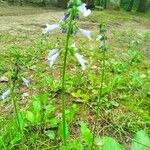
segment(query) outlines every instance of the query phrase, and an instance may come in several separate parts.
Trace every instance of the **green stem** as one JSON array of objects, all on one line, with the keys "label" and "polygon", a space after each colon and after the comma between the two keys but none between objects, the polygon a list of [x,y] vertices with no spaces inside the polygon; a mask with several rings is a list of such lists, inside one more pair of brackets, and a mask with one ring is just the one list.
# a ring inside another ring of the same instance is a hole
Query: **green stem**
[{"label": "green stem", "polygon": [[96,129],[99,116],[100,107],[101,97],[102,99],[103,87],[104,83],[105,69],[105,56],[106,58],[105,54],[105,50],[103,50],[102,57],[102,72],[101,79],[101,83],[99,91],[99,96],[97,104],[96,115],[94,124],[93,135],[92,143],[91,150],[93,150],[95,137],[96,135]]},{"label": "green stem", "polygon": [[65,146],[66,144],[66,123],[65,108],[65,81],[66,67],[67,58],[68,54],[69,46],[69,41],[71,33],[72,16],[72,14],[71,12],[70,20],[67,33],[66,44],[65,48],[64,61],[63,65],[62,78],[62,115],[63,129],[63,140]]},{"label": "green stem", "polygon": [[24,137],[23,131],[20,124],[19,113],[18,112],[17,103],[14,90],[15,90],[16,86],[16,82],[18,78],[19,70],[18,62],[19,60],[18,59],[20,58],[17,58],[16,62],[15,66],[16,64],[15,68],[13,80],[12,88],[11,93],[12,91],[12,98],[13,104],[15,115],[17,122],[17,127],[19,128],[20,134],[21,134],[23,139],[22,140],[22,149],[25,149],[23,145],[24,145],[24,139],[23,135]]},{"label": "green stem", "polygon": [[21,129],[20,124],[18,111],[17,106],[16,99],[14,91],[16,86],[16,83],[18,76],[19,71],[18,62],[16,62],[16,66],[15,71],[13,82],[12,89],[12,98],[14,110],[17,122],[17,124],[21,132]]}]

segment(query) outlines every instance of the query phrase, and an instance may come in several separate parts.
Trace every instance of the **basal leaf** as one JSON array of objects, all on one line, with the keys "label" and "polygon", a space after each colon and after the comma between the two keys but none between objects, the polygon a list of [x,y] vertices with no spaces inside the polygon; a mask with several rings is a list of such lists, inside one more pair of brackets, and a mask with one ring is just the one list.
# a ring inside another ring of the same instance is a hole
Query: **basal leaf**
[{"label": "basal leaf", "polygon": [[143,130],[139,131],[138,131],[135,136],[131,145],[131,150],[150,150],[150,139],[147,132]]}]

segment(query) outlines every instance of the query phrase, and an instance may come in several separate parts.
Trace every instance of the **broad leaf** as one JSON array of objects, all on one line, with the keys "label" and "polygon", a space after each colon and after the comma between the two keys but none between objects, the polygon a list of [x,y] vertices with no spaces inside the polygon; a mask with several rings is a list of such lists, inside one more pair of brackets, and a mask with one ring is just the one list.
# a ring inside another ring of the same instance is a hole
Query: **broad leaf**
[{"label": "broad leaf", "polygon": [[102,150],[123,150],[124,149],[123,146],[116,142],[113,138],[109,137],[103,137],[103,143]]},{"label": "broad leaf", "polygon": [[41,102],[37,100],[32,102],[34,103],[31,105],[33,105],[33,109],[35,113],[40,112],[41,108]]},{"label": "broad leaf", "polygon": [[31,111],[27,111],[26,114],[26,119],[32,123],[36,122],[35,121],[35,116]]},{"label": "broad leaf", "polygon": [[83,122],[80,123],[81,129],[81,135],[84,141],[88,146],[90,149],[92,142],[92,134],[85,123]]},{"label": "broad leaf", "polygon": [[131,150],[150,150],[150,138],[148,137],[148,133],[146,131],[142,130],[140,131],[138,131],[135,136],[131,145]]},{"label": "broad leaf", "polygon": [[44,133],[49,139],[54,140],[55,138],[55,132],[51,130],[47,130],[49,131],[45,131]]}]

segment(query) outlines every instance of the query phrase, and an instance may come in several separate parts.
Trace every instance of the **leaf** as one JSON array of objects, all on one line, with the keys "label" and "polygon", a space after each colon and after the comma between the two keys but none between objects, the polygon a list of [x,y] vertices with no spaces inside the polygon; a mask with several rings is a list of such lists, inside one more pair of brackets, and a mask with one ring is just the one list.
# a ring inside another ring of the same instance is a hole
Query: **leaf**
[{"label": "leaf", "polygon": [[11,142],[12,145],[14,145],[18,143],[22,138],[22,137],[21,133],[17,132],[19,133],[16,133]]},{"label": "leaf", "polygon": [[135,136],[132,143],[131,144],[131,150],[150,150],[150,139],[147,132],[143,130],[139,131],[138,131]]},{"label": "leaf", "polygon": [[1,150],[4,144],[3,138],[4,137],[0,136],[0,148]]},{"label": "leaf", "polygon": [[33,108],[33,109],[35,113],[40,112],[41,108],[41,102],[37,100],[36,101],[34,100],[32,104]]},{"label": "leaf", "polygon": [[79,139],[76,139],[72,141],[68,141],[70,142],[65,146],[62,146],[58,149],[61,150],[84,150],[84,148],[82,144],[77,140]]},{"label": "leaf", "polygon": [[103,143],[102,150],[113,150],[111,149],[116,150],[123,150],[124,149],[123,146],[116,142],[113,138],[109,137],[103,137]]},{"label": "leaf", "polygon": [[81,134],[84,141],[88,146],[90,149],[92,142],[92,134],[85,123],[84,122],[80,122],[81,130]]},{"label": "leaf", "polygon": [[66,110],[66,118],[69,123],[71,123],[73,121],[75,114],[77,110],[77,105],[75,104],[73,104],[71,108],[68,110]]},{"label": "leaf", "polygon": [[36,122],[35,121],[35,116],[31,111],[27,111],[26,114],[26,119],[32,123]]},{"label": "leaf", "polygon": [[55,138],[55,132],[51,130],[47,130],[49,131],[45,131],[44,133],[49,139],[54,140]]}]

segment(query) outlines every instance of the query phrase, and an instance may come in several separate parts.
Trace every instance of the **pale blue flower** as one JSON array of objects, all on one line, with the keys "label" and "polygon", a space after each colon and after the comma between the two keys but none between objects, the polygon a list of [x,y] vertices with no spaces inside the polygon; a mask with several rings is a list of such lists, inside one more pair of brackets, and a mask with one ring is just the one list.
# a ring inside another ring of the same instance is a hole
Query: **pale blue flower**
[{"label": "pale blue flower", "polygon": [[10,89],[8,89],[8,90],[4,92],[1,96],[1,99],[4,100],[8,97],[10,93]]},{"label": "pale blue flower", "polygon": [[77,51],[79,49],[77,48],[75,43],[74,42],[71,46],[72,49],[73,47],[74,51]]},{"label": "pale blue flower", "polygon": [[44,34],[52,31],[58,28],[59,28],[59,24],[46,24],[46,28],[44,28],[42,33]]},{"label": "pale blue flower", "polygon": [[48,56],[48,60],[50,64],[50,67],[52,67],[57,58],[59,54],[59,51],[56,49],[52,49],[51,51],[50,49]]},{"label": "pale blue flower", "polygon": [[81,5],[77,7],[79,8],[77,8],[79,12],[81,12],[83,15],[84,16],[86,17],[90,15],[91,14],[91,10],[86,8],[86,4],[84,3]]},{"label": "pale blue flower", "polygon": [[91,34],[90,36],[91,33],[92,32],[84,29],[79,29],[79,30],[83,36],[87,37],[90,41],[91,39]]},{"label": "pale blue flower", "polygon": [[23,77],[22,78],[23,84],[27,86],[28,88],[30,81]]},{"label": "pale blue flower", "polygon": [[102,35],[98,35],[96,40],[98,41],[102,39],[103,36]]},{"label": "pale blue flower", "polygon": [[87,61],[83,59],[83,56],[78,53],[75,53],[75,55],[82,68],[82,70],[85,70],[86,69],[86,65]]}]

